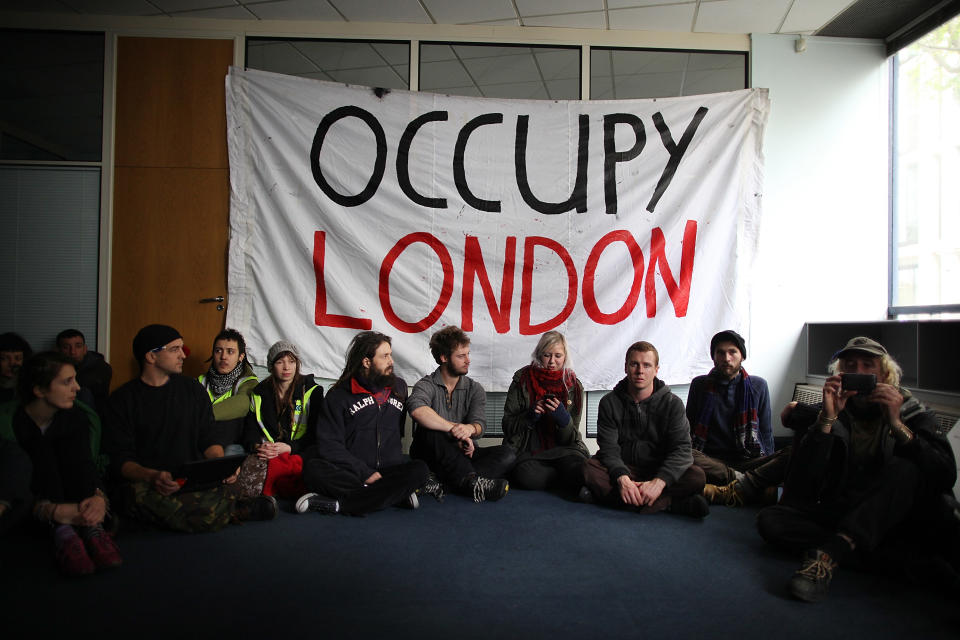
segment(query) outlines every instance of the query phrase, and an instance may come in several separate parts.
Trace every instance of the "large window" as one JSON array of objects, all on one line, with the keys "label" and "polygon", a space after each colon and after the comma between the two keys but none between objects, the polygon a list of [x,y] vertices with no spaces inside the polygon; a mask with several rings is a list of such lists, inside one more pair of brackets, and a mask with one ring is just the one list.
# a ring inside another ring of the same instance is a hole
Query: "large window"
[{"label": "large window", "polygon": [[894,114],[890,315],[941,312],[960,312],[960,152],[960,16],[933,31],[897,54],[893,68]]},{"label": "large window", "polygon": [[512,45],[423,43],[420,49],[420,90],[448,94],[495,98],[536,99],[580,99],[580,48]]},{"label": "large window", "polygon": [[395,89],[409,89],[409,67],[410,47],[408,42],[300,39],[249,38],[246,42],[246,66],[249,68],[326,81]]},{"label": "large window", "polygon": [[0,332],[17,331],[37,350],[52,348],[55,335],[66,327],[82,331],[90,348],[97,348],[97,326],[100,200],[104,63],[104,34],[56,31],[0,30],[0,58],[5,72],[0,76],[0,270],[5,275],[0,284]]},{"label": "large window", "polygon": [[707,52],[606,48],[593,47],[591,51],[591,99],[621,99],[673,97],[712,93],[743,89],[747,87],[747,54],[731,52]]}]

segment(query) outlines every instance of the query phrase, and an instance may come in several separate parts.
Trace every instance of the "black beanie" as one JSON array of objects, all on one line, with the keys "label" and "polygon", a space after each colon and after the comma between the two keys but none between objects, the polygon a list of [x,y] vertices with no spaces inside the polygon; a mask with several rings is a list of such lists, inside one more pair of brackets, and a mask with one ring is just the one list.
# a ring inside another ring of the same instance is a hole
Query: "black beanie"
[{"label": "black beanie", "polygon": [[726,330],[716,333],[711,340],[710,347],[710,355],[711,361],[714,357],[715,350],[717,344],[721,342],[731,342],[741,351],[742,360],[746,360],[747,354],[745,346],[745,342],[742,336],[733,330]]},{"label": "black beanie", "polygon": [[138,361],[142,361],[146,353],[163,346],[177,339],[182,337],[177,330],[170,326],[158,324],[153,324],[142,328],[137,334],[133,341],[133,354]]}]

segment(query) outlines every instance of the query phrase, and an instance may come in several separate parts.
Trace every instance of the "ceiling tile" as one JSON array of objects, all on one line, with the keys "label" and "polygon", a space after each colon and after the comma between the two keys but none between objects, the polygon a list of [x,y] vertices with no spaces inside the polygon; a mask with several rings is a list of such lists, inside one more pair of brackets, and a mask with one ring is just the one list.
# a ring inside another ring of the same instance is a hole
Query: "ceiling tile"
[{"label": "ceiling tile", "polygon": [[333,5],[351,22],[392,22],[415,23],[431,23],[430,19],[416,0],[327,0]]},{"label": "ceiling tile", "polygon": [[289,42],[275,42],[263,43],[251,40],[248,42],[246,64],[250,68],[270,70],[277,73],[282,73],[290,75],[301,75],[318,71],[317,65],[299,51]]},{"label": "ceiling tile", "polygon": [[534,49],[533,54],[544,78],[553,80],[566,79],[576,79],[578,83],[581,72],[580,50],[566,50],[550,49],[544,50]]},{"label": "ceiling tile", "polygon": [[233,0],[151,0],[151,3],[164,12],[171,13],[183,11],[188,11],[204,9],[224,8],[230,5],[236,6],[238,4]]},{"label": "ceiling tile", "polygon": [[[156,7],[143,0],[70,0],[69,5],[79,13],[87,14],[106,15],[135,16],[155,15],[159,13]],[[67,11],[65,8],[60,10]]]},{"label": "ceiling tile", "polygon": [[376,67],[378,68],[339,70],[331,73],[335,81],[339,82],[370,87],[382,87],[400,89],[408,89],[408,80],[389,67]]},{"label": "ceiling tile", "polygon": [[227,19],[248,20],[255,19],[254,15],[243,7],[238,6],[228,7],[196,10],[191,10],[176,12],[171,12],[170,15],[177,17]]},{"label": "ceiling tile", "polygon": [[487,21],[516,19],[516,14],[510,0],[422,0],[425,6],[439,24],[464,24]]},{"label": "ceiling tile", "polygon": [[606,23],[605,17],[602,11],[597,12],[570,14],[551,15],[535,17],[524,17],[523,21],[526,26],[553,27],[562,28],[575,28],[606,29]]},{"label": "ceiling tile", "polygon": [[795,0],[780,31],[782,33],[798,33],[803,32],[810,33],[815,31],[829,22],[851,4],[851,0]]},{"label": "ceiling tile", "polygon": [[57,0],[1,0],[0,7],[3,11],[22,12],[30,11],[35,12],[77,13],[76,11],[67,7]]},{"label": "ceiling tile", "polygon": [[249,2],[245,4],[260,20],[301,20],[342,21],[342,17],[327,3],[314,0],[282,0],[280,1],[255,3]]},{"label": "ceiling tile", "polygon": [[556,100],[578,100],[580,97],[580,81],[578,77],[575,79],[568,79],[548,80],[546,83],[548,91],[548,98]]},{"label": "ceiling tile", "polygon": [[295,41],[292,46],[307,58],[315,62],[317,66],[326,70],[335,70],[357,68],[365,68],[385,65],[384,61],[377,51],[367,43],[359,42],[313,41]]},{"label": "ceiling tile", "polygon": [[451,46],[444,44],[425,44],[421,43],[420,48],[420,59],[421,63],[435,62],[449,60],[456,60],[457,56],[455,55]]},{"label": "ceiling tile", "polygon": [[473,82],[468,73],[458,61],[439,61],[441,62],[422,63],[420,71],[420,88],[426,90],[435,90],[454,87],[470,86]]},{"label": "ceiling tile", "polygon": [[659,5],[675,5],[688,4],[695,5],[699,0],[607,0],[607,5],[609,9],[617,9],[630,8]]},{"label": "ceiling tile", "polygon": [[516,0],[516,4],[521,16],[537,16],[567,13],[583,13],[603,10],[603,0]]},{"label": "ceiling tile", "polygon": [[688,71],[684,79],[683,95],[691,95],[724,92],[745,88],[746,79],[743,69],[727,69],[707,71]]},{"label": "ceiling tile", "polygon": [[405,43],[392,43],[378,42],[370,45],[389,65],[408,65],[410,60],[410,46]]},{"label": "ceiling tile", "polygon": [[476,24],[494,26],[520,26],[519,18],[512,18],[514,19],[499,20],[479,21],[469,24]]},{"label": "ceiling tile", "polygon": [[791,0],[767,0],[761,3],[754,0],[720,0],[719,2],[701,3],[694,30],[695,32],[724,33],[776,33],[785,16]]},{"label": "ceiling tile", "polygon": [[519,54],[521,55],[501,56],[493,58],[479,58],[464,60],[464,63],[470,74],[479,85],[535,81],[539,82],[540,76],[532,57],[528,54]]},{"label": "ceiling tile", "polygon": [[695,4],[682,4],[642,8],[609,10],[610,24],[611,29],[651,30],[657,31],[690,32],[694,13]]}]

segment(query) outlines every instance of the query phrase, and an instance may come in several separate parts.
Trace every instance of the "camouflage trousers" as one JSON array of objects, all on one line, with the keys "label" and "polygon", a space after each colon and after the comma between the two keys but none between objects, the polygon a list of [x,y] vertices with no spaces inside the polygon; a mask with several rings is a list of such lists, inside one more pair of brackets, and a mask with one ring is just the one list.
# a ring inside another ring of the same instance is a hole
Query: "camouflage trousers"
[{"label": "camouflage trousers", "polygon": [[128,516],[140,521],[173,530],[192,533],[217,531],[229,524],[232,518],[236,498],[221,487],[205,490],[165,496],[153,489],[151,485],[145,482],[135,482],[128,485],[128,493],[124,509]]}]

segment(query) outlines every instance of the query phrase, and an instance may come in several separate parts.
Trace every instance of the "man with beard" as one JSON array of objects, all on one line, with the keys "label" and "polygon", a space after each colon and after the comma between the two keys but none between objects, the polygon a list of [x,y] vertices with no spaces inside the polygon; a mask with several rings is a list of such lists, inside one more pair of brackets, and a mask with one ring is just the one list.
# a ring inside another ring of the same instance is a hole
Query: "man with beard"
[{"label": "man with beard", "polygon": [[213,456],[233,455],[244,454],[244,449],[240,442],[245,418],[250,409],[250,396],[258,381],[252,369],[246,360],[245,341],[242,335],[234,329],[226,328],[215,337],[210,358],[211,366],[207,373],[201,375],[197,378],[206,391],[211,402],[216,423],[216,447],[213,452]]},{"label": "man with beard", "polygon": [[477,502],[498,500],[506,495],[509,485],[506,479],[516,460],[516,453],[508,444],[481,448],[473,441],[482,435],[485,424],[485,392],[481,385],[467,376],[470,363],[470,338],[457,326],[448,326],[432,335],[429,343],[432,355],[439,366],[433,373],[420,379],[415,386],[409,400],[409,409],[415,424],[410,456],[424,460],[442,481],[459,493],[470,496]]},{"label": "man with beard", "polygon": [[407,386],[404,380],[393,375],[391,338],[375,331],[365,331],[356,335],[349,346],[344,371],[325,398],[317,429],[317,457],[307,463],[302,474],[308,492],[296,501],[296,510],[300,513],[315,511],[326,514],[339,513],[361,515],[395,505],[416,508],[420,505],[416,493],[418,489],[442,500],[438,483],[430,479],[429,468],[421,461],[403,462],[401,441],[406,414]]},{"label": "man with beard", "polygon": [[738,506],[776,496],[774,488],[782,482],[789,458],[789,450],[774,451],[769,392],[766,381],[761,377],[748,374],[742,365],[747,353],[744,339],[735,331],[725,329],[712,337],[709,350],[715,365],[708,374],[696,377],[691,382],[686,405],[686,414],[690,424],[694,463],[705,471],[706,479],[704,495],[711,504]]},{"label": "man with beard", "polygon": [[758,513],[757,525],[762,536],[767,542],[795,552],[806,551],[806,559],[790,581],[790,592],[799,599],[813,603],[825,597],[835,569],[841,564],[880,566],[879,558],[902,559],[906,553],[937,546],[930,537],[936,529],[938,497],[952,489],[956,475],[954,458],[947,440],[937,434],[935,416],[900,386],[901,370],[883,345],[867,337],[855,337],[834,356],[823,389],[823,402],[816,406],[789,406],[783,415],[786,426],[799,430],[781,502]]}]

